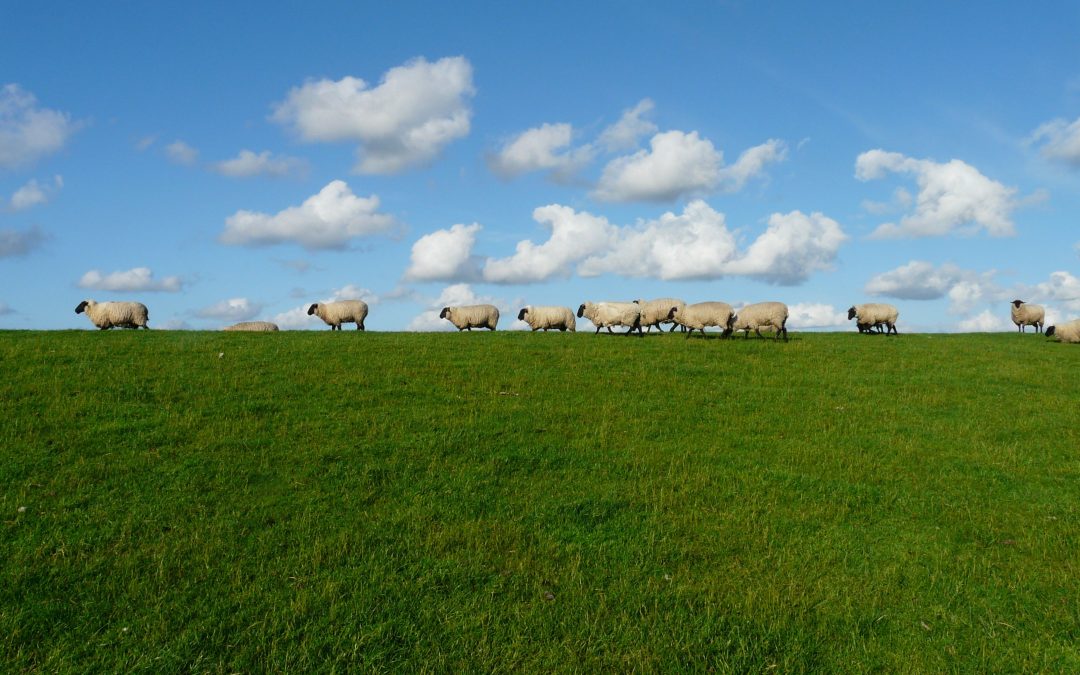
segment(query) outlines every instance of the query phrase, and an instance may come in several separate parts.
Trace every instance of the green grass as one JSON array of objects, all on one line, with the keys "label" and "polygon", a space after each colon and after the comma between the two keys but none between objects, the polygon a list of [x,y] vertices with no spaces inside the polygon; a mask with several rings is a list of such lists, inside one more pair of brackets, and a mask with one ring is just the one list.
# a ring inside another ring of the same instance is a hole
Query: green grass
[{"label": "green grass", "polygon": [[794,334],[791,342],[515,333],[434,334],[109,332],[0,332],[0,663],[6,671],[76,672],[263,671],[752,671],[1019,672],[1080,670],[1080,349],[1029,335],[918,335]]}]

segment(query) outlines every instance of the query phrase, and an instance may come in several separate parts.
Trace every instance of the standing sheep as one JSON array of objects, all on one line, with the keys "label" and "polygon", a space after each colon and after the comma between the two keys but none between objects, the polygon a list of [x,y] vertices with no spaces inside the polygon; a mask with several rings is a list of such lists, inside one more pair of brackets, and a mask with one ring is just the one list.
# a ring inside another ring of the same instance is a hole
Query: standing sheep
[{"label": "standing sheep", "polygon": [[334,330],[341,330],[341,323],[356,323],[357,330],[366,330],[364,322],[368,313],[368,305],[360,300],[345,300],[334,302],[314,303],[308,308],[307,315],[316,315]]},{"label": "standing sheep", "polygon": [[700,330],[704,336],[706,327],[714,326],[723,328],[722,336],[727,337],[731,335],[735,315],[731,306],[723,302],[701,302],[670,310],[669,318],[677,324],[687,329],[687,339],[691,336],[694,330]]},{"label": "standing sheep", "polygon": [[[662,332],[661,324],[670,322],[669,316],[672,308],[682,309],[687,305],[684,301],[673,298],[661,298],[647,301],[639,299],[632,301],[641,307],[641,316],[640,323],[641,327],[650,330],[654,325]],[[671,331],[675,330],[676,325],[673,321]]]},{"label": "standing sheep", "polygon": [[629,326],[629,330],[624,334],[629,335],[636,328],[643,337],[640,321],[641,309],[639,305],[634,303],[614,302],[607,302],[593,303],[588,301],[580,305],[576,316],[589,319],[596,327],[596,334],[600,333],[600,329],[606,327],[609,333],[613,333],[611,326]]},{"label": "standing sheep", "polygon": [[876,303],[867,303],[852,306],[848,311],[848,320],[856,319],[859,332],[873,332],[871,327],[879,327],[883,325],[887,327],[886,334],[898,334],[896,324],[899,314],[897,308],[890,304]]},{"label": "standing sheep", "polygon": [[1069,343],[1080,343],[1080,319],[1075,319],[1059,326],[1049,326],[1044,334],[1048,337],[1055,337],[1058,341]]},{"label": "standing sheep", "polygon": [[488,304],[467,306],[446,307],[441,310],[439,318],[448,320],[456,326],[459,331],[470,330],[474,327],[481,328],[488,328],[492,331],[496,331],[496,326],[499,319],[499,311],[495,306]]},{"label": "standing sheep", "polygon": [[249,321],[238,323],[228,326],[222,330],[227,331],[267,332],[279,331],[279,327],[275,324],[271,322],[261,321]]},{"label": "standing sheep", "polygon": [[789,314],[787,306],[783,303],[777,302],[764,302],[745,306],[737,312],[733,325],[733,331],[746,330],[745,337],[749,337],[750,330],[754,330],[757,335],[761,338],[760,328],[774,328],[777,340],[781,337],[787,342],[787,334],[786,323]]},{"label": "standing sheep", "polygon": [[148,310],[146,306],[137,302],[108,302],[98,303],[92,299],[88,299],[81,302],[75,309],[76,314],[85,312],[95,326],[102,330],[106,330],[112,327],[132,328],[136,329],[140,328],[149,329],[148,322]]},{"label": "standing sheep", "polygon": [[553,328],[562,331],[576,332],[576,321],[573,313],[568,307],[554,306],[526,306],[519,311],[518,320],[525,321],[534,332],[541,329],[546,331]]},{"label": "standing sheep", "polygon": [[1025,332],[1026,325],[1032,325],[1036,327],[1037,333],[1042,333],[1045,315],[1044,308],[1038,305],[1030,305],[1021,300],[1017,299],[1011,302],[1011,318],[1013,323],[1017,325],[1018,331]]}]

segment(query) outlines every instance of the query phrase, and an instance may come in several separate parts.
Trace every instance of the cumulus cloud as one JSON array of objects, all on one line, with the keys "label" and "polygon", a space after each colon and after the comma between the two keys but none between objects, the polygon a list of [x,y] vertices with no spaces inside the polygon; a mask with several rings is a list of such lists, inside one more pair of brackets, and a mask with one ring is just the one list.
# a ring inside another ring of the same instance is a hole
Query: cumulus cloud
[{"label": "cumulus cloud", "polygon": [[413,244],[410,259],[410,264],[405,273],[405,279],[411,281],[454,281],[471,280],[478,276],[480,260],[471,254],[478,232],[483,228],[480,224],[474,223],[470,225],[456,224],[450,228],[438,230],[421,237]]},{"label": "cumulus cloud", "polygon": [[235,158],[215,163],[212,168],[220,174],[232,177],[242,177],[265,176],[276,177],[299,176],[304,175],[309,169],[307,162],[302,159],[284,156],[274,156],[268,150],[257,154],[252,151],[244,149]]},{"label": "cumulus cloud", "polygon": [[554,277],[569,277],[572,273],[574,264],[590,254],[604,250],[612,244],[616,230],[606,219],[584,212],[577,212],[568,206],[548,205],[534,210],[533,219],[550,229],[551,234],[548,240],[541,244],[526,240],[519,242],[513,255],[506,258],[488,260],[483,269],[483,278],[487,281],[498,283],[527,283],[541,281]]},{"label": "cumulus cloud", "polygon": [[21,211],[49,202],[63,186],[62,176],[56,175],[52,183],[41,184],[36,179],[32,179],[13,194],[10,200],[10,210],[15,211]]},{"label": "cumulus cloud", "polygon": [[87,272],[79,279],[78,287],[96,290],[120,292],[178,292],[182,290],[183,282],[179,276],[171,276],[155,280],[151,270],[144,266],[125,271],[118,271],[105,275],[95,269]]},{"label": "cumulus cloud", "polygon": [[0,168],[11,169],[30,164],[40,158],[58,152],[74,134],[83,124],[72,120],[69,114],[45,108],[38,107],[36,96],[13,83],[0,87]]},{"label": "cumulus cloud", "polygon": [[506,142],[497,153],[488,158],[489,168],[498,175],[505,178],[512,178],[527,172],[546,170],[551,171],[556,178],[565,179],[590,161],[594,153],[590,145],[575,149],[570,148],[573,136],[572,126],[568,124],[550,124],[546,123],[539,127],[527,130]]},{"label": "cumulus cloud", "polygon": [[1031,143],[1041,143],[1040,153],[1046,158],[1064,163],[1074,168],[1080,168],[1080,117],[1070,123],[1064,119],[1058,118],[1039,126],[1033,133],[1031,137]]},{"label": "cumulus cloud", "polygon": [[647,98],[642,100],[631,109],[624,110],[622,115],[618,121],[605,129],[600,135],[597,142],[608,152],[616,152],[636,148],[641,139],[658,131],[657,125],[647,119],[643,119],[644,115],[651,113],[655,106],[654,102]]},{"label": "cumulus cloud", "polygon": [[1066,271],[1054,271],[1046,282],[1042,282],[1032,287],[1023,287],[1017,290],[1017,297],[1024,299],[1028,296],[1035,301],[1053,303],[1062,307],[1071,312],[1080,312],[1080,279]]},{"label": "cumulus cloud", "polygon": [[846,326],[848,322],[846,310],[839,310],[829,304],[813,303],[799,303],[789,306],[789,319],[787,324],[788,328],[832,328]]},{"label": "cumulus cloud", "polygon": [[493,304],[500,310],[500,326],[504,329],[508,324],[510,329],[520,329],[524,327],[523,322],[516,321],[517,310],[525,303],[519,298],[510,302],[487,295],[478,295],[468,283],[459,283],[445,287],[437,298],[428,301],[426,310],[412,319],[405,330],[412,331],[451,331],[458,330],[448,320],[438,318],[442,308],[449,306],[484,304]]},{"label": "cumulus cloud", "polygon": [[247,321],[256,317],[262,309],[263,304],[242,297],[224,300],[196,311],[196,316],[209,319],[216,319],[231,322]]},{"label": "cumulus cloud", "polygon": [[848,238],[836,221],[817,211],[808,215],[797,210],[786,214],[775,213],[770,216],[767,230],[751,244],[744,255],[731,262],[726,268],[726,274],[756,277],[772,283],[791,285],[803,282],[814,272],[831,269],[839,248]]},{"label": "cumulus cloud", "polygon": [[46,237],[40,229],[36,226],[24,231],[12,229],[0,229],[0,258],[21,256],[25,255],[38,248],[42,245]]},{"label": "cumulus cloud", "polygon": [[1008,236],[1015,233],[1010,213],[1019,205],[1015,197],[1017,190],[990,179],[969,164],[955,159],[945,163],[907,157],[902,154],[875,149],[861,154],[856,160],[855,177],[862,181],[881,179],[889,173],[902,173],[914,175],[919,188],[914,211],[902,217],[898,223],[883,223],[870,235],[875,238],[907,238],[977,233],[981,230],[992,236]]},{"label": "cumulus cloud", "polygon": [[165,147],[165,153],[167,158],[173,163],[185,166],[192,166],[197,162],[199,151],[182,140],[177,140]]},{"label": "cumulus cloud", "polygon": [[869,294],[911,300],[931,300],[949,297],[951,311],[964,314],[981,303],[1002,301],[1008,293],[995,282],[996,271],[980,272],[963,269],[950,263],[937,266],[925,261],[912,261],[907,264],[872,278],[863,289]]},{"label": "cumulus cloud", "polygon": [[730,166],[723,166],[723,155],[708,139],[700,138],[696,131],[688,133],[676,130],[655,134],[650,141],[650,149],[614,159],[605,167],[593,196],[600,200],[618,202],[641,201],[671,201],[684,196],[711,192],[718,189],[730,192],[739,191],[749,179],[759,176],[769,163],[780,161],[786,157],[786,148],[782,141],[774,139],[743,152],[738,161]]},{"label": "cumulus cloud", "polygon": [[366,174],[393,174],[410,167],[429,163],[448,143],[469,134],[471,113],[469,102],[475,91],[472,81],[472,67],[468,60],[461,56],[444,58],[431,63],[421,57],[389,70],[376,88],[361,79],[349,76],[337,81],[325,79],[308,82],[291,90],[284,101],[276,105],[271,120],[292,127],[303,140],[314,142],[354,141],[359,143],[357,171]]},{"label": "cumulus cloud", "polygon": [[392,216],[378,212],[379,200],[376,195],[366,198],[357,197],[343,180],[335,180],[297,207],[291,207],[272,215],[253,211],[241,210],[226,219],[226,226],[219,239],[223,244],[256,246],[283,243],[296,243],[310,250],[323,249],[342,249],[354,238],[386,233],[397,228],[399,224]]},{"label": "cumulus cloud", "polygon": [[958,322],[957,326],[960,331],[965,332],[999,332],[1014,327],[1007,318],[1008,315],[1004,313],[995,313],[987,308],[978,314],[962,320]]}]

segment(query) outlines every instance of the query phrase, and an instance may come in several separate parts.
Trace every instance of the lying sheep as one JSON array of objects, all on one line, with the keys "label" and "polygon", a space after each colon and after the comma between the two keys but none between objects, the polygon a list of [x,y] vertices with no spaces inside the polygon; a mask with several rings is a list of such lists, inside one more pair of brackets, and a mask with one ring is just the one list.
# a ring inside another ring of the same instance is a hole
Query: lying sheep
[{"label": "lying sheep", "polygon": [[1052,325],[1047,328],[1045,334],[1048,337],[1055,337],[1058,341],[1068,343],[1080,343],[1080,319],[1075,319],[1059,326]]},{"label": "lying sheep", "polygon": [[1025,332],[1026,325],[1031,325],[1035,326],[1038,333],[1042,333],[1045,315],[1044,308],[1038,305],[1030,305],[1018,299],[1011,302],[1011,318],[1013,323],[1017,325],[1019,332]]},{"label": "lying sheep", "polygon": [[673,298],[661,298],[648,301],[639,299],[632,301],[641,307],[641,315],[640,324],[642,328],[650,330],[654,325],[662,332],[661,323],[672,323],[671,331],[675,330],[676,324],[670,321],[669,316],[673,307],[680,309],[687,305],[684,301]]},{"label": "lying sheep", "polygon": [[879,333],[883,324],[887,329],[885,334],[898,334],[896,324],[899,314],[897,308],[889,304],[879,303],[867,303],[852,306],[848,311],[848,320],[856,319],[859,332],[873,332],[871,327],[877,327]]},{"label": "lying sheep", "polygon": [[681,308],[674,307],[670,310],[669,319],[675,323],[688,329],[687,338],[696,330],[700,330],[704,336],[706,327],[723,327],[722,337],[731,336],[735,315],[731,306],[723,302],[702,302],[689,305],[685,305]]},{"label": "lying sheep", "polygon": [[760,328],[774,328],[777,340],[782,336],[785,341],[787,340],[786,322],[789,314],[787,306],[783,303],[777,302],[764,302],[745,306],[739,310],[736,316],[732,327],[733,331],[745,330],[748,339],[750,330],[754,330],[757,335],[761,337]]},{"label": "lying sheep", "polygon": [[573,313],[568,307],[554,306],[526,306],[519,311],[518,320],[524,321],[531,327],[532,331],[555,329],[572,332],[576,332],[576,321]]},{"label": "lying sheep", "polygon": [[146,306],[137,302],[108,302],[98,303],[93,300],[83,300],[75,309],[76,314],[85,312],[95,326],[102,330],[106,330],[113,327],[131,328],[136,329],[140,328],[149,329],[148,322],[148,310]]},{"label": "lying sheep", "polygon": [[441,310],[439,318],[448,320],[460,330],[470,330],[474,327],[481,328],[488,328],[492,331],[496,331],[496,326],[499,319],[499,311],[495,306],[488,304],[467,306],[446,307]]},{"label": "lying sheep", "polygon": [[225,327],[223,331],[239,331],[262,332],[267,332],[278,331],[279,327],[274,323],[263,321],[250,321],[238,323]]},{"label": "lying sheep", "polygon": [[641,328],[641,310],[640,305],[634,303],[614,302],[607,302],[593,303],[588,301],[579,306],[577,317],[583,317],[589,319],[596,327],[596,334],[600,333],[600,328],[607,328],[609,333],[613,333],[612,326],[629,326],[626,336],[631,334],[635,328],[643,335]]},{"label": "lying sheep", "polygon": [[344,300],[333,302],[315,303],[310,306],[307,312],[308,315],[316,315],[334,330],[341,330],[341,323],[356,323],[357,330],[366,330],[364,322],[368,313],[368,305],[362,300]]}]

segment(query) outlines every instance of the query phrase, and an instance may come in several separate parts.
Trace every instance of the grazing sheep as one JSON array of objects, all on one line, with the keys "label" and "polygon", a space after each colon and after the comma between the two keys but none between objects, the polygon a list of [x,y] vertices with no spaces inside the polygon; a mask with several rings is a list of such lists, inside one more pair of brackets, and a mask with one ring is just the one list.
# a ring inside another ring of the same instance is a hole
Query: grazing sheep
[{"label": "grazing sheep", "polygon": [[267,332],[278,331],[279,327],[274,323],[263,321],[249,321],[238,323],[228,326],[222,330],[227,331]]},{"label": "grazing sheep", "polygon": [[576,316],[589,319],[596,327],[596,333],[599,333],[601,328],[607,327],[609,333],[613,333],[611,326],[629,326],[629,330],[624,334],[629,335],[636,328],[643,337],[640,321],[641,313],[641,306],[635,303],[613,302],[607,302],[593,303],[588,301],[580,305]]},{"label": "grazing sheep", "polygon": [[573,313],[568,307],[554,306],[526,306],[519,311],[518,320],[524,321],[531,327],[532,331],[555,329],[572,332],[576,332],[576,321]]},{"label": "grazing sheep", "polygon": [[873,332],[871,327],[878,327],[880,333],[882,324],[887,327],[886,334],[899,334],[895,326],[899,314],[897,308],[889,304],[877,303],[867,303],[852,306],[848,311],[848,320],[857,319],[857,325],[859,332]]},{"label": "grazing sheep", "polygon": [[1036,327],[1037,333],[1042,333],[1045,315],[1044,308],[1038,305],[1030,305],[1018,299],[1011,302],[1011,318],[1013,323],[1017,325],[1019,332],[1025,332],[1026,325],[1032,325]]},{"label": "grazing sheep", "polygon": [[731,335],[735,315],[730,305],[723,302],[702,302],[685,306],[681,308],[673,307],[670,311],[669,318],[677,324],[687,329],[687,339],[696,330],[700,330],[704,336],[706,327],[714,326],[723,328],[723,338]]},{"label": "grazing sheep", "polygon": [[749,337],[750,330],[754,330],[757,335],[761,337],[760,329],[764,327],[775,329],[777,340],[781,337],[787,342],[787,334],[786,323],[789,314],[787,306],[783,303],[777,302],[764,302],[745,306],[739,310],[732,325],[733,331],[746,330],[745,337]]},{"label": "grazing sheep", "polygon": [[135,329],[142,328],[149,329],[148,322],[148,310],[146,306],[137,302],[108,302],[98,303],[89,299],[81,302],[75,309],[76,314],[85,312],[95,326],[102,330],[106,330],[113,327],[131,328]]},{"label": "grazing sheep", "polygon": [[1047,328],[1045,334],[1048,337],[1055,337],[1059,342],[1074,343],[1080,343],[1080,319],[1075,319],[1059,326],[1052,325]]},{"label": "grazing sheep", "polygon": [[648,301],[639,299],[632,301],[641,307],[641,316],[640,323],[641,327],[650,330],[654,325],[662,332],[661,323],[672,323],[672,332],[677,324],[669,319],[672,307],[682,309],[687,305],[684,301],[673,298],[660,298]]},{"label": "grazing sheep", "polygon": [[364,322],[368,313],[368,305],[360,300],[344,300],[335,302],[315,303],[310,306],[307,312],[308,315],[316,315],[332,328],[331,330],[341,330],[341,323],[356,323],[357,330],[366,330]]},{"label": "grazing sheep", "polygon": [[496,326],[499,319],[499,311],[495,306],[488,304],[467,306],[446,307],[441,310],[439,318],[448,320],[460,330],[470,330],[474,327],[481,328],[488,328],[492,331],[496,331]]}]

